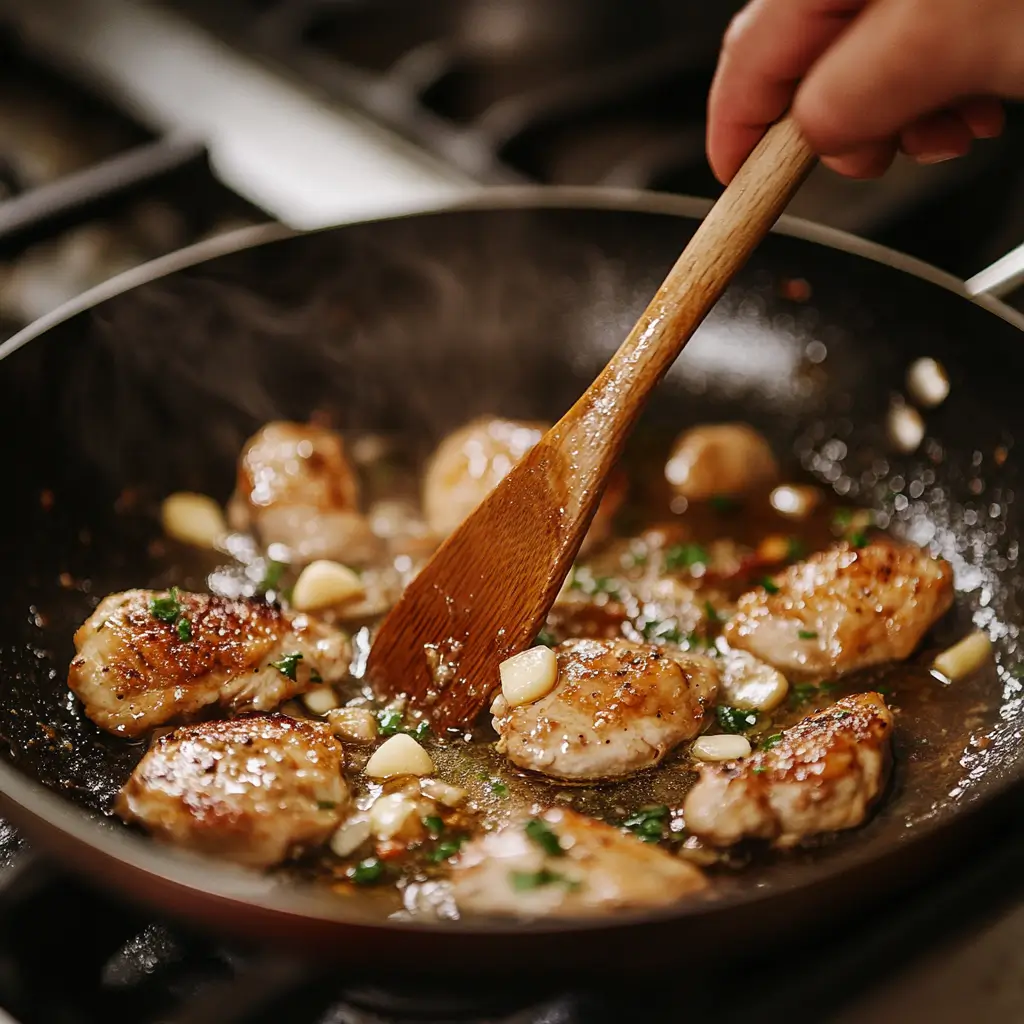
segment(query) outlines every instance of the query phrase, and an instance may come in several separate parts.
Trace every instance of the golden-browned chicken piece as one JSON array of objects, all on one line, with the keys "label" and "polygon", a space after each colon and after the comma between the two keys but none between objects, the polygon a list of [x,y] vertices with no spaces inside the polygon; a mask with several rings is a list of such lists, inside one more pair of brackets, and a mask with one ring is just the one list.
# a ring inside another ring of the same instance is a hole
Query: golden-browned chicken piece
[{"label": "golden-browned chicken piece", "polygon": [[770,485],[778,478],[778,466],[768,443],[757,431],[744,423],[705,424],[686,430],[676,439],[665,469],[665,477],[676,493],[690,500],[704,500],[719,496],[735,496]]},{"label": "golden-browned chicken piece", "polygon": [[713,706],[719,680],[713,660],[651,644],[639,644],[624,640],[569,640],[557,647],[558,675],[554,690],[534,702],[511,707],[502,695],[492,704],[493,724],[500,737],[497,749],[519,767],[564,780],[598,780],[622,777],[657,764],[670,749],[700,733],[707,712]]},{"label": "golden-browned chicken piece", "polygon": [[953,572],[948,563],[918,548],[880,541],[858,549],[842,543],[794,565],[738,600],[737,611],[723,631],[730,646],[746,650],[784,672],[818,676],[837,676],[887,661],[908,658],[928,630],[953,603]]},{"label": "golden-browned chicken piece", "polygon": [[789,847],[812,835],[859,826],[884,787],[890,761],[893,718],[881,695],[873,692],[849,696],[782,733],[779,742],[740,761],[701,765],[699,780],[688,794],[684,804],[685,823],[690,832],[713,845],[727,846],[746,838],[767,839],[779,847]]},{"label": "golden-browned chicken piece", "polygon": [[247,442],[239,460],[236,490],[228,506],[229,523],[235,530],[253,530],[264,545],[280,544],[288,549],[290,560],[301,564],[324,558],[354,565],[370,560],[379,552],[380,544],[360,510],[357,475],[347,459],[342,438],[334,432],[313,425],[274,421],[264,427]]},{"label": "golden-browned chicken piece", "polygon": [[257,600],[233,600],[213,595],[172,591],[133,590],[107,596],[75,634],[76,657],[71,661],[68,683],[92,721],[107,731],[132,738],[166,723],[187,721],[207,706],[216,705],[235,711],[269,710],[315,683],[338,681],[346,676],[350,652],[347,638],[341,632]]},{"label": "golden-browned chicken piece", "polygon": [[124,820],[137,823],[163,841],[251,867],[270,867],[325,841],[341,821],[349,801],[349,790],[342,774],[342,749],[326,724],[273,714],[263,716],[247,715],[232,720],[184,726],[159,738],[145,755],[118,796],[115,810]]},{"label": "golden-browned chicken piece", "polygon": [[[423,480],[423,508],[427,525],[439,537],[446,537],[455,530],[541,438],[548,428],[548,424],[491,417],[481,417],[458,429],[443,440],[429,461]],[[607,538],[610,533],[613,519],[625,496],[626,482],[624,475],[616,473],[611,477],[581,550],[586,551]]]},{"label": "golden-browned chicken piece", "polygon": [[461,911],[490,915],[555,916],[592,916],[615,910],[666,905],[705,888],[707,883],[701,871],[690,863],[601,822],[590,819],[568,809],[553,808],[532,819],[519,819],[499,830],[472,840],[463,850],[453,868],[452,879],[456,900]]}]

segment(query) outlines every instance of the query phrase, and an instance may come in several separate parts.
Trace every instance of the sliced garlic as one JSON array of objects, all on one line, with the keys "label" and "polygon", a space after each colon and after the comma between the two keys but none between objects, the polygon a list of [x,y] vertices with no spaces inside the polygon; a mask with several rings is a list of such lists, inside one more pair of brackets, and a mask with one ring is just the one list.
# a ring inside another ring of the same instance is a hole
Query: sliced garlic
[{"label": "sliced garlic", "polygon": [[694,741],[691,747],[691,755],[700,760],[709,762],[728,761],[742,758],[748,756],[751,752],[751,744],[745,736],[722,734],[703,736]]},{"label": "sliced garlic", "polygon": [[341,707],[327,712],[327,718],[333,733],[341,739],[356,743],[372,743],[377,739],[378,733],[377,720],[372,711],[366,708],[352,707]]},{"label": "sliced garlic", "polygon": [[392,793],[378,798],[371,807],[369,813],[369,823],[371,832],[376,839],[383,840],[390,839],[402,832],[408,822],[419,812],[418,803],[403,793]]},{"label": "sliced garlic", "polygon": [[402,775],[410,775],[423,776],[432,774],[434,766],[429,754],[417,741],[407,734],[399,733],[385,741],[371,756],[364,770],[365,774],[372,778],[384,779]]},{"label": "sliced garlic", "polygon": [[975,631],[937,656],[933,663],[933,668],[946,678],[952,681],[961,679],[980,669],[992,657],[992,645],[987,635],[980,631]]},{"label": "sliced garlic", "polygon": [[338,707],[338,700],[334,690],[327,686],[323,686],[307,691],[302,697],[303,702],[310,713],[317,715],[324,715],[331,710]]},{"label": "sliced garlic", "polygon": [[723,659],[724,667],[721,671],[722,695],[727,703],[742,710],[772,711],[786,699],[789,689],[787,678],[776,669],[745,652],[731,649],[725,652]]},{"label": "sliced garlic", "polygon": [[558,676],[557,656],[550,648],[540,645],[526,650],[502,662],[499,666],[499,670],[502,692],[509,706],[514,707],[534,702],[545,696],[553,690]]},{"label": "sliced garlic", "polygon": [[425,778],[420,780],[420,789],[423,795],[440,803],[452,808],[460,806],[466,798],[467,792],[464,788],[446,783],[441,780],[433,778]]},{"label": "sliced garlic", "polygon": [[888,412],[886,425],[888,437],[892,445],[901,452],[909,454],[920,446],[925,436],[925,426],[923,418],[915,407],[905,404],[901,398],[893,401]]},{"label": "sliced garlic", "polygon": [[164,499],[161,509],[161,521],[164,532],[174,540],[197,547],[214,549],[229,531],[220,506],[210,496],[189,492],[177,492]]},{"label": "sliced garlic", "polygon": [[337,829],[330,840],[330,850],[339,857],[346,857],[350,855],[371,837],[371,826],[369,816],[359,815],[351,818]]},{"label": "sliced garlic", "polygon": [[938,406],[946,399],[950,390],[950,383],[944,367],[937,360],[930,358],[919,358],[909,366],[906,377],[907,389],[911,397],[917,404],[927,408]]},{"label": "sliced garlic", "polygon": [[300,611],[313,611],[339,605],[365,595],[365,588],[359,577],[354,571],[339,563],[320,559],[311,563],[302,571],[292,591],[291,606]]}]

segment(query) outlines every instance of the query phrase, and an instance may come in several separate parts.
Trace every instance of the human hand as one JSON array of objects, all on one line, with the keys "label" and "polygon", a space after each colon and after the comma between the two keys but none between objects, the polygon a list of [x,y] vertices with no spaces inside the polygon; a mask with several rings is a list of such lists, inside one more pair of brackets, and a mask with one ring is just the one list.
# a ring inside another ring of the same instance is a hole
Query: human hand
[{"label": "human hand", "polygon": [[735,18],[727,31],[709,100],[708,155],[714,173],[724,183],[730,180],[768,126],[789,109],[813,148],[832,169],[852,177],[874,177],[884,172],[900,150],[926,164],[966,154],[974,139],[995,137],[1003,130],[1004,114],[1000,98],[1024,98],[1024,0],[753,0]]}]

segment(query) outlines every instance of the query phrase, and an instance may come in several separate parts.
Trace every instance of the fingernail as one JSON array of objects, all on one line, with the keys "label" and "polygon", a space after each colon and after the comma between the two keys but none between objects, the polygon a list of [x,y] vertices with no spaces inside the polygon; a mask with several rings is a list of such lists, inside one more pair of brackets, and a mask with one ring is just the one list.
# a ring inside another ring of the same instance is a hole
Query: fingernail
[{"label": "fingernail", "polygon": [[957,152],[949,152],[947,153],[941,153],[921,154],[916,156],[915,160],[920,164],[928,165],[937,164],[958,158],[961,154]]}]

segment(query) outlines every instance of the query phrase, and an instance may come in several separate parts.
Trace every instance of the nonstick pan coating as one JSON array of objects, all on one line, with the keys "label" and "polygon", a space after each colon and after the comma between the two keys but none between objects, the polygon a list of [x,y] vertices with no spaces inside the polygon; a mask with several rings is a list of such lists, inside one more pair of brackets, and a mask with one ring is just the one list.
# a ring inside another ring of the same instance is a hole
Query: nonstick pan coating
[{"label": "nonstick pan coating", "polygon": [[[241,441],[263,421],[327,410],[345,430],[398,430],[421,456],[446,432],[479,413],[555,418],[578,396],[623,337],[693,230],[704,204],[661,197],[518,189],[468,206],[294,236],[275,227],[188,251],[127,275],[8,344],[0,372],[0,413],[8,460],[3,557],[5,614],[0,639],[0,785],[5,813],[55,856],[122,893],[209,926],[335,956],[371,971],[501,971],[511,949],[545,970],[652,967],[812,926],[831,928],[839,914],[876,905],[893,889],[941,868],[980,837],[981,822],[1019,806],[1024,761],[1019,742],[1024,711],[1017,682],[1022,481],[1016,439],[1023,436],[1021,324],[1007,307],[971,303],[949,279],[887,252],[791,221],[767,239],[672,370],[645,413],[635,447],[695,422],[741,418],[762,429],[791,468],[889,516],[896,531],[952,560],[960,588],[957,609],[935,636],[943,644],[977,624],[994,638],[1000,670],[969,685],[935,686],[934,700],[907,712],[916,741],[898,743],[898,766],[888,800],[871,823],[814,851],[778,859],[722,884],[718,896],[651,914],[523,925],[469,920],[439,927],[385,919],[373,899],[304,891],[161,847],[104,816],[111,798],[145,748],[107,737],[87,723],[65,686],[74,630],[104,592],[163,581],[149,547],[160,531],[153,512],[162,494],[188,488],[227,498]],[[941,359],[952,383],[948,400],[924,412],[926,439],[914,453],[900,454],[886,438],[887,413],[905,394],[906,367],[921,355]]]}]

